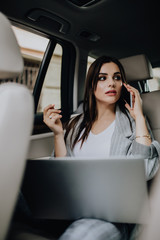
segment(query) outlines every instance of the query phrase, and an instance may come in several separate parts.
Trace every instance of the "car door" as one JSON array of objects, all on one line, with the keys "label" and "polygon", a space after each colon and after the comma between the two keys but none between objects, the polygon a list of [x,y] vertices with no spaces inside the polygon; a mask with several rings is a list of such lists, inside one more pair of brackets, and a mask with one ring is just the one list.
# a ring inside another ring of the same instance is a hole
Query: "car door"
[{"label": "car door", "polygon": [[33,130],[30,141],[30,146],[28,152],[28,158],[48,158],[51,154],[53,150],[53,134],[47,126],[43,122],[43,110],[45,106],[54,103],[56,108],[61,109],[63,115],[62,122],[65,122],[73,111],[73,84],[75,65],[76,51],[72,44],[50,36],[37,32],[23,26],[18,27],[13,25],[13,29],[16,35],[20,47],[24,62],[24,71],[20,76],[14,79],[1,80],[0,83],[11,81],[26,85],[30,90],[34,97],[34,107],[35,113]]}]

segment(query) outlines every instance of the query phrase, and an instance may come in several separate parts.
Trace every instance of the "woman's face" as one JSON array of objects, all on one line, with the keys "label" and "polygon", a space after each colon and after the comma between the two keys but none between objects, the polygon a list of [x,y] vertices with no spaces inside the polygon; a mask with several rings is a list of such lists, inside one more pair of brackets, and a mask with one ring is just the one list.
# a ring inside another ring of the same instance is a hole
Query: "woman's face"
[{"label": "woman's face", "polygon": [[109,63],[104,63],[101,68],[98,76],[98,80],[96,89],[94,93],[96,100],[97,103],[105,103],[111,105],[109,104],[114,104],[119,100],[121,93],[122,85],[122,81],[121,74],[119,68],[115,63],[111,62]]}]

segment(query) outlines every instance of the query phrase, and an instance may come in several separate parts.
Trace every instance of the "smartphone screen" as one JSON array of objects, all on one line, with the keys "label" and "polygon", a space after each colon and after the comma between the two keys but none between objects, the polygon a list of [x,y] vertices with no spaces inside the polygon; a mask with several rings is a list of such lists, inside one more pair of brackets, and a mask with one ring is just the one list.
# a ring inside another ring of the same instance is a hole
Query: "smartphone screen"
[{"label": "smartphone screen", "polygon": [[132,96],[123,85],[122,87],[122,92],[124,99],[130,106],[132,109]]}]

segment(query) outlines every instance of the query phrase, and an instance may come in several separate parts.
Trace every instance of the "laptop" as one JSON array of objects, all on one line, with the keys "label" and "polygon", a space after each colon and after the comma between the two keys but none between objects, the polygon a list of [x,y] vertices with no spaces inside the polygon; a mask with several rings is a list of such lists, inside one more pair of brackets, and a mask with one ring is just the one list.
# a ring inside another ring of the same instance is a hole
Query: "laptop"
[{"label": "laptop", "polygon": [[82,218],[96,218],[112,222],[131,223],[146,223],[149,215],[149,207],[147,187],[145,173],[145,166],[144,159],[140,158],[111,158],[107,159],[87,158],[74,158],[66,157],[64,158],[54,158],[50,160],[43,159],[37,160],[28,160],[27,163],[22,187],[22,191],[35,218],[44,219],[53,219],[74,220]]}]

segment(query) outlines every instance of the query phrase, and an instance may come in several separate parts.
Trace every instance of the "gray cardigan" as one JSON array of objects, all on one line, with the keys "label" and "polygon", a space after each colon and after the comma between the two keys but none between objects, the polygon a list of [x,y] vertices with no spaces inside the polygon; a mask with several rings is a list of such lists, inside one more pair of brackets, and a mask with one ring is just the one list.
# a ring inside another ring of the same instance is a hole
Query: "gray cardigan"
[{"label": "gray cardigan", "polygon": [[[128,117],[120,110],[118,106],[117,106],[116,110],[115,129],[112,137],[111,142],[110,156],[138,156],[136,155],[141,156],[145,159],[146,170],[146,174],[147,180],[151,179],[155,174],[157,171],[159,166],[160,154],[160,144],[156,141],[154,139],[149,126],[148,124],[148,128],[152,138],[152,144],[149,146],[144,145],[136,142],[135,139],[135,122],[133,118],[128,113]],[[73,156],[73,153],[70,147],[71,139],[71,130],[68,136],[66,142],[67,152],[67,156]],[[76,133],[80,124],[82,120],[83,114],[82,116],[77,124],[76,128],[74,132],[75,133]],[[72,140],[74,140],[74,135],[76,134],[73,134],[73,136]],[[130,123],[129,121],[130,118]],[[131,121],[131,126],[130,124]]]}]

